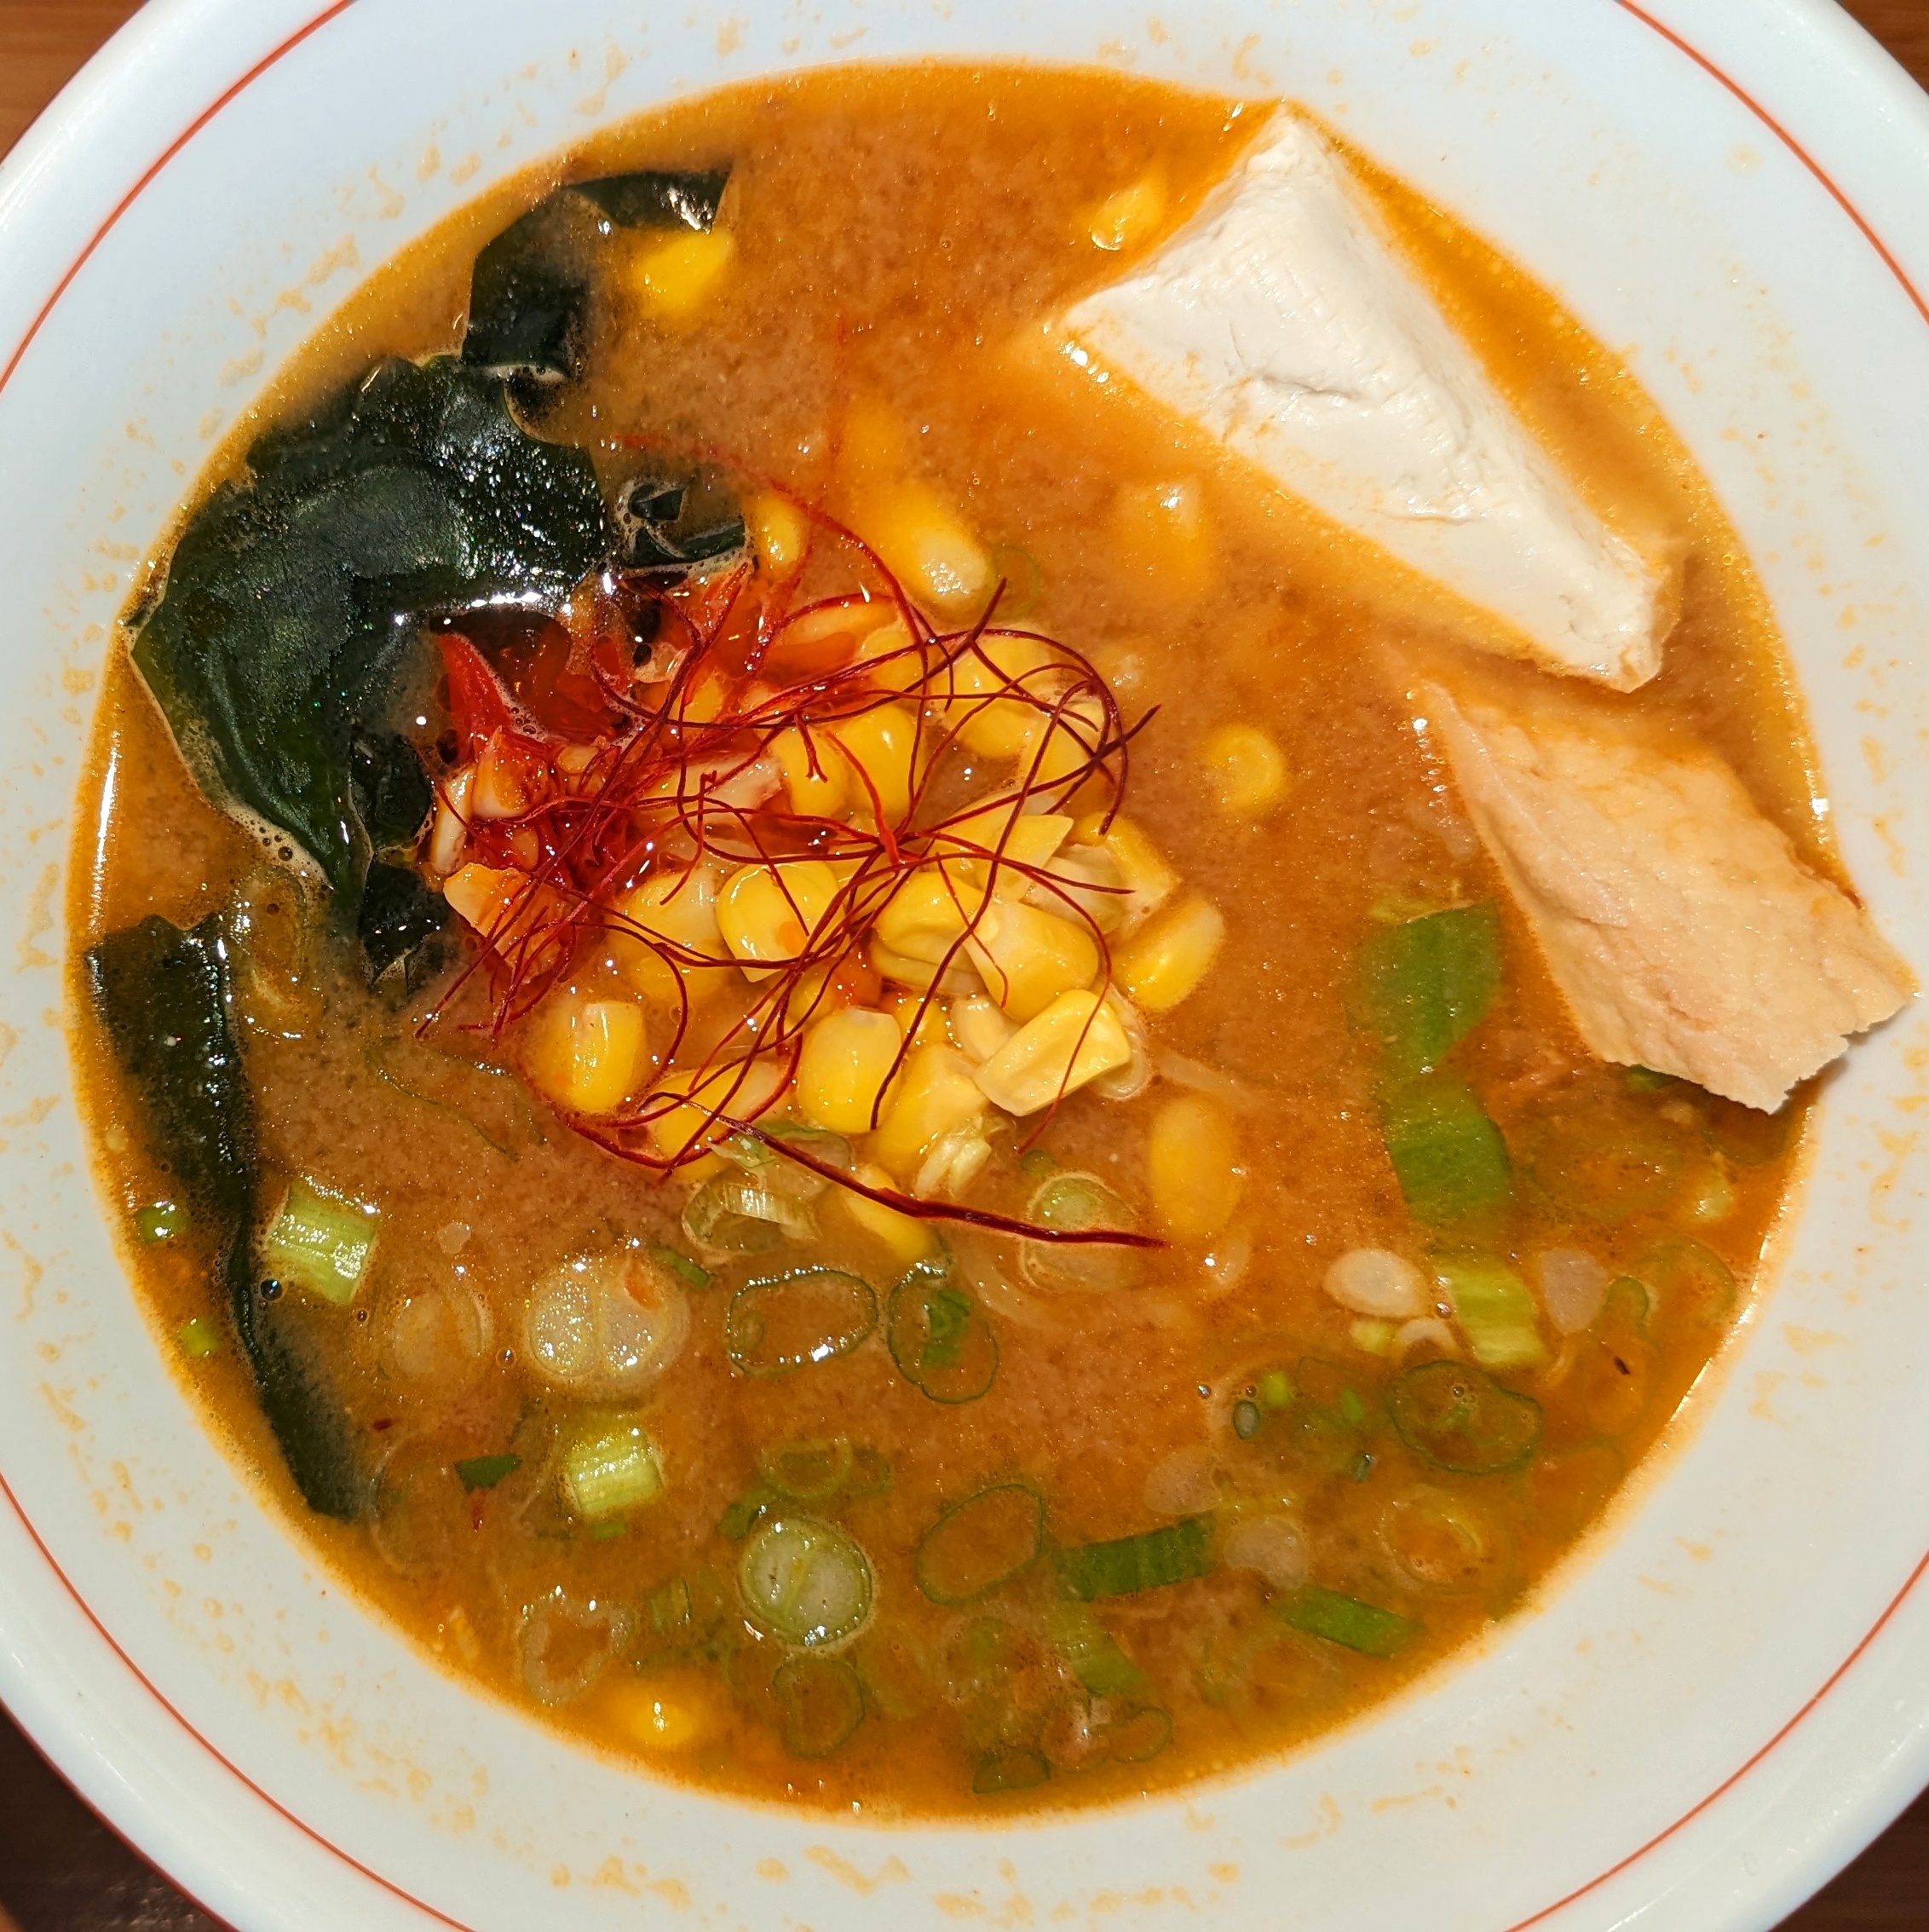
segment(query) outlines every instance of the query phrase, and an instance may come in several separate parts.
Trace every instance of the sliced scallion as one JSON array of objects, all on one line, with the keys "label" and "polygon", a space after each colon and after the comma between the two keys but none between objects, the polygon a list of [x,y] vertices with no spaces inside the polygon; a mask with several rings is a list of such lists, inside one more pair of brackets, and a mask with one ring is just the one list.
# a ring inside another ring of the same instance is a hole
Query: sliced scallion
[{"label": "sliced scallion", "polygon": [[825,1500],[844,1491],[851,1476],[855,1462],[853,1446],[846,1436],[780,1444],[757,1454],[757,1466],[766,1485],[779,1496],[791,1501],[813,1502]]},{"label": "sliced scallion", "polygon": [[453,1465],[455,1473],[465,1489],[472,1493],[493,1488],[521,1466],[521,1456],[506,1452],[456,1460]]},{"label": "sliced scallion", "polygon": [[669,1270],[693,1290],[707,1289],[714,1278],[711,1272],[672,1247],[657,1246],[649,1249],[652,1258]]},{"label": "sliced scallion", "polygon": [[914,1570],[920,1589],[933,1602],[949,1606],[973,1602],[1022,1572],[1037,1558],[1042,1546],[1045,1511],[1043,1497],[1028,1484],[1005,1483],[983,1490],[948,1508],[918,1545]]},{"label": "sliced scallion", "polygon": [[1032,1790],[1044,1784],[1051,1776],[1050,1764],[1039,1751],[1022,1746],[993,1750],[982,1759],[973,1777],[972,1790],[976,1795],[991,1795]]},{"label": "sliced scallion", "polygon": [[563,1453],[561,1480],[565,1497],[573,1512],[585,1522],[596,1524],[656,1500],[665,1488],[664,1476],[655,1447],[640,1425],[619,1423],[590,1430],[577,1439]]},{"label": "sliced scallion", "polygon": [[135,1218],[136,1234],[143,1244],[157,1245],[178,1237],[188,1226],[189,1217],[185,1205],[171,1200],[164,1199],[144,1205],[137,1210]]},{"label": "sliced scallion", "polygon": [[1653,1289],[1661,1306],[1670,1312],[1688,1315],[1702,1323],[1720,1324],[1731,1313],[1739,1294],[1735,1275],[1720,1256],[1705,1245],[1689,1237],[1673,1237],[1646,1251],[1632,1272]]},{"label": "sliced scallion", "polygon": [[1122,1649],[1088,1603],[1066,1602],[1050,1605],[1044,1612],[1047,1632],[1077,1681],[1092,1697],[1108,1698],[1136,1697],[1149,1687],[1149,1680]]},{"label": "sliced scallion", "polygon": [[1452,1223],[1506,1202],[1512,1187],[1506,1142],[1465,1082],[1450,1075],[1431,1075],[1389,1087],[1380,1095],[1379,1110],[1384,1138],[1402,1195],[1414,1218],[1430,1226]]},{"label": "sliced scallion", "polygon": [[1538,1366],[1547,1358],[1547,1351],[1536,1324],[1534,1298],[1526,1281],[1510,1266],[1487,1255],[1464,1254],[1436,1257],[1435,1267],[1476,1360],[1485,1369],[1503,1370]]},{"label": "sliced scallion", "polygon": [[774,1673],[771,1687],[783,1714],[782,1733],[786,1747],[796,1756],[815,1759],[830,1756],[856,1731],[865,1715],[864,1690],[855,1670],[841,1658],[807,1655],[788,1658]]},{"label": "sliced scallion", "polygon": [[1387,1394],[1387,1408],[1401,1439],[1425,1461],[1436,1467],[1461,1474],[1491,1474],[1518,1467],[1531,1455],[1540,1439],[1543,1418],[1540,1405],[1530,1398],[1503,1387],[1477,1366],[1443,1360],[1426,1363],[1404,1371],[1393,1383]]},{"label": "sliced scallion", "polygon": [[1397,1078],[1431,1070],[1484,1017],[1499,993],[1501,978],[1497,908],[1489,903],[1440,911],[1396,925],[1369,937],[1356,954],[1351,1013],[1356,1026],[1380,1040],[1388,1072]]},{"label": "sliced scallion", "polygon": [[757,1253],[778,1245],[784,1237],[784,1228],[770,1216],[745,1214],[737,1204],[742,1198],[743,1176],[718,1174],[695,1189],[683,1205],[681,1225],[687,1237],[698,1248],[722,1254]]},{"label": "sliced scallion", "polygon": [[204,1317],[194,1316],[182,1322],[176,1329],[176,1341],[183,1354],[192,1359],[204,1359],[218,1352],[222,1345],[221,1331],[216,1324]]},{"label": "sliced scallion", "polygon": [[260,1260],[262,1271],[272,1278],[297,1287],[337,1306],[348,1306],[365,1280],[376,1241],[377,1217],[351,1202],[323,1192],[302,1178],[293,1180],[274,1219],[260,1240]]},{"label": "sliced scallion", "polygon": [[1310,1586],[1279,1605],[1277,1612],[1291,1628],[1367,1655],[1383,1658],[1391,1657],[1417,1633],[1419,1625],[1408,1618],[1330,1589]]},{"label": "sliced scallion", "polygon": [[1205,1576],[1212,1568],[1211,1518],[1200,1516],[1123,1538],[1059,1549],[1056,1558],[1060,1580],[1068,1595],[1084,1602],[1131,1594]]},{"label": "sliced scallion", "polygon": [[718,1521],[717,1533],[725,1542],[741,1543],[780,1499],[761,1482],[734,1498],[727,1507]]},{"label": "sliced scallion", "polygon": [[725,1315],[724,1338],[730,1361],[746,1375],[768,1375],[789,1373],[848,1354],[871,1335],[878,1319],[875,1291],[861,1277],[844,1270],[819,1266],[748,1281],[734,1294]]},{"label": "sliced scallion", "polygon": [[[1025,1219],[1045,1228],[1080,1234],[1100,1230],[1133,1231],[1137,1220],[1129,1204],[1113,1189],[1091,1174],[1056,1171],[1035,1190],[1027,1207]],[[1030,1239],[1021,1243],[1021,1262],[1026,1275],[1040,1287],[1102,1291],[1126,1284],[1135,1277],[1140,1263],[1131,1250],[1103,1244],[1069,1244]]]},{"label": "sliced scallion", "polygon": [[959,1278],[947,1258],[913,1266],[893,1289],[887,1308],[887,1345],[899,1372],[933,1401],[956,1405],[982,1397],[995,1379],[999,1361],[998,1338],[981,1303]]},{"label": "sliced scallion", "polygon": [[869,1617],[874,1595],[872,1567],[861,1547],[844,1531],[821,1520],[799,1514],[769,1516],[753,1535],[738,1561],[738,1581],[744,1604],[751,1618],[782,1641],[809,1649],[835,1646],[857,1633]]}]

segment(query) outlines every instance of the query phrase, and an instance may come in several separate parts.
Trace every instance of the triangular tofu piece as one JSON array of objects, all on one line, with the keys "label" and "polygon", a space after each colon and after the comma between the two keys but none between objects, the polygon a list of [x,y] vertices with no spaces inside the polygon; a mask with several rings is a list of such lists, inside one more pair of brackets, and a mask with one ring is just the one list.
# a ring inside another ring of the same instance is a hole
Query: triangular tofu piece
[{"label": "triangular tofu piece", "polygon": [[1755,1109],[1776,1110],[1794,1086],[1841,1054],[1848,1039],[1897,1012],[1915,989],[1909,970],[1853,900],[1801,862],[1786,835],[1758,810],[1732,770],[1705,746],[1661,734],[1548,683],[1509,696],[1427,683],[1415,690],[1416,728],[1443,755],[1475,827],[1525,915],[1587,1046],[1602,1058],[1673,1074]]},{"label": "triangular tofu piece", "polygon": [[1375,210],[1316,129],[1282,112],[1184,228],[1123,280],[1078,302],[1062,320],[1081,364],[1121,373],[1160,403],[1184,415],[1316,509],[1503,622],[1480,640],[1554,670],[1627,691],[1655,675],[1673,606],[1670,571],[1608,529],[1515,415],[1385,234]]}]

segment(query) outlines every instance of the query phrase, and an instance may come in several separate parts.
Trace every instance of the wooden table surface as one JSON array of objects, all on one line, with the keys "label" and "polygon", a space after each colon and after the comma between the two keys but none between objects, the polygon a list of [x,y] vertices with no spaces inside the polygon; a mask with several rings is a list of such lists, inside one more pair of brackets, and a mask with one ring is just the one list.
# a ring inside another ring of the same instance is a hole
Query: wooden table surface
[{"label": "wooden table surface", "polygon": [[[219,1932],[216,1925],[125,1848],[76,1800],[0,1712],[0,1932]],[[0,0],[0,153],[3,153],[69,76],[134,11],[139,0]],[[1785,1923],[1781,1932],[1929,1932],[1929,1796],[1926,1796],[1820,1895]],[[1929,87],[1929,0],[1848,0],[1848,9]]]}]

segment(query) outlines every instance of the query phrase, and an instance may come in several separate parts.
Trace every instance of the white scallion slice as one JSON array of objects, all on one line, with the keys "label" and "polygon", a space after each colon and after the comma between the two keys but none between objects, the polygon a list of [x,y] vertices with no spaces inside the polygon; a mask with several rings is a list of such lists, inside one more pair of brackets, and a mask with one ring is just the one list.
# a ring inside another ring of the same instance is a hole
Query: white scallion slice
[{"label": "white scallion slice", "polygon": [[573,1512],[586,1523],[606,1520],[656,1500],[665,1491],[665,1480],[657,1450],[643,1429],[636,1425],[619,1422],[587,1432],[575,1440],[563,1454],[561,1479],[565,1496]]},{"label": "white scallion slice", "polygon": [[832,1525],[806,1515],[786,1515],[768,1520],[746,1545],[738,1566],[739,1587],[751,1618],[784,1642],[810,1649],[824,1649],[854,1637],[869,1618],[873,1601],[872,1571],[864,1551],[854,1539]]},{"label": "white scallion slice", "polygon": [[377,1217],[354,1203],[322,1191],[302,1178],[292,1181],[277,1214],[260,1242],[260,1260],[265,1275],[341,1307],[349,1306],[366,1278],[376,1243]]}]

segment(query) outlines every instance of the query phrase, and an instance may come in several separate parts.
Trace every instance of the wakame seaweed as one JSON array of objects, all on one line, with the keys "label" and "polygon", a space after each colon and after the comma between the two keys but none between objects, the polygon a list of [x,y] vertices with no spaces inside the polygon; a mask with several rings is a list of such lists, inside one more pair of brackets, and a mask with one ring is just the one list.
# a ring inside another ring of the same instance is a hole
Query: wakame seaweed
[{"label": "wakame seaweed", "polygon": [[560,187],[492,240],[478,256],[472,272],[469,315],[461,356],[466,364],[515,380],[522,389],[556,384],[581,373],[590,285],[580,263],[586,238],[609,227],[680,228],[706,234],[714,224],[730,169],[695,172],[648,171],[604,177]]},{"label": "wakame seaweed", "polygon": [[215,914],[186,932],[158,916],[101,940],[85,954],[88,983],[130,1083],[144,1108],[154,1152],[187,1200],[195,1227],[211,1232],[210,1272],[226,1290],[233,1325],[252,1374],[263,1411],[304,1499],[318,1513],[349,1521],[364,1514],[371,1492],[348,1418],[299,1346],[292,1312],[263,1294],[253,1248],[260,1175],[253,1105],[232,1017],[224,915]]},{"label": "wakame seaweed", "polygon": [[[612,538],[600,487],[586,452],[532,438],[512,417],[501,381],[443,356],[423,364],[385,360],[309,419],[263,435],[249,453],[249,478],[222,486],[193,516],[172,555],[164,593],[141,626],[132,653],[202,787],[235,810],[285,833],[319,864],[350,923],[358,913],[371,849],[406,839],[400,825],[413,800],[363,722],[379,712],[421,615],[510,601],[552,608],[607,550]],[[361,788],[357,786],[356,738],[365,736]]]}]

